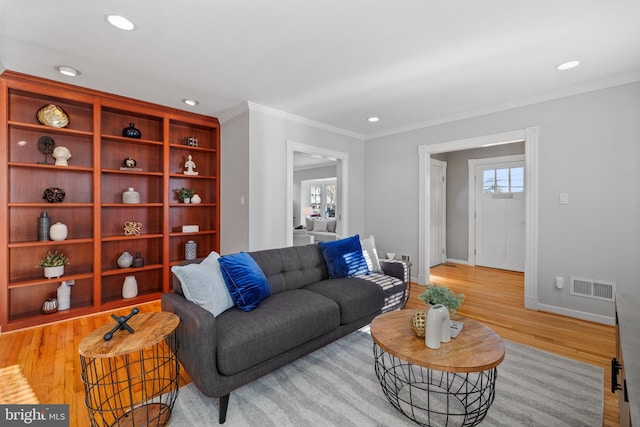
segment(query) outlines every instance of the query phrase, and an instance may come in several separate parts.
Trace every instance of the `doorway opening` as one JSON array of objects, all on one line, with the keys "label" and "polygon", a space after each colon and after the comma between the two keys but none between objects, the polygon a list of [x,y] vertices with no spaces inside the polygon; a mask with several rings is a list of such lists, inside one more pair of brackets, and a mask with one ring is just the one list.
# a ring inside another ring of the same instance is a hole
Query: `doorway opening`
[{"label": "doorway opening", "polygon": [[525,129],[474,138],[453,141],[437,144],[419,146],[419,218],[418,231],[419,235],[418,282],[422,284],[429,284],[431,232],[430,228],[431,196],[431,155],[436,154],[509,143],[524,141],[525,149],[525,174],[524,178],[527,183],[528,190],[525,194],[525,264],[524,268],[525,280],[525,289],[524,304],[526,308],[537,309],[538,305],[537,288],[537,240],[538,232],[537,183],[538,127],[531,127]]},{"label": "doorway opening", "polygon": [[[286,210],[287,214],[286,225],[287,232],[286,241],[287,246],[293,245],[293,231],[295,227],[304,224],[307,213],[313,215],[329,216],[336,219],[336,235],[346,235],[348,226],[348,172],[349,166],[348,153],[331,150],[320,147],[289,141],[287,143],[287,171]],[[310,167],[314,164],[325,166],[335,165],[335,180],[333,190],[333,198],[327,198],[327,191],[331,189],[331,183],[324,182],[320,185],[328,184],[330,188],[320,187],[319,200],[313,200],[309,193],[309,203],[303,202],[299,183],[294,183],[294,171],[296,163],[300,164],[307,161]],[[312,206],[312,201],[319,201],[316,205]],[[298,196],[293,196],[295,191]]]}]

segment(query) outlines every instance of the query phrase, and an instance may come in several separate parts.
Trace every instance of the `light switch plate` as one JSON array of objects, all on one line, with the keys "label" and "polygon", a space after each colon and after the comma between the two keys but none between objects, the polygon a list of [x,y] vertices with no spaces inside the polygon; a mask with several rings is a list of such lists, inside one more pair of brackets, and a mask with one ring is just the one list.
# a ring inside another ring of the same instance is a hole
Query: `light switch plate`
[{"label": "light switch plate", "polygon": [[559,196],[559,203],[564,205],[569,204],[569,197],[568,193],[560,193]]}]

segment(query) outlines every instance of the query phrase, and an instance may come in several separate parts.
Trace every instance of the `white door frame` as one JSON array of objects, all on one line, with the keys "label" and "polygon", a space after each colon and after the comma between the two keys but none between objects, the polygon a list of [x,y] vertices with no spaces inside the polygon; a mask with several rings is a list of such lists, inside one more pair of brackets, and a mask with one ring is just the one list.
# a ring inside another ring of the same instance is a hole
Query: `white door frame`
[{"label": "white door frame", "polygon": [[[441,184],[442,188],[441,207],[441,213],[443,220],[442,227],[442,231],[441,235],[442,239],[441,245],[444,250],[445,251],[439,255],[440,263],[445,263],[447,258],[446,249],[446,198],[447,200],[446,185],[447,162],[431,158],[430,161],[430,165],[437,165],[443,168],[443,176],[445,180]],[[429,265],[433,264],[432,263],[431,256],[429,259]]]},{"label": "white door frame", "polygon": [[293,162],[294,152],[300,152],[312,155],[318,155],[335,158],[337,161],[337,192],[336,233],[341,236],[348,235],[348,162],[349,154],[320,147],[296,142],[291,140],[287,140],[287,148],[286,173],[287,177],[286,190],[286,227],[287,231],[286,242],[287,246],[293,246],[293,219],[292,215],[293,207]]},{"label": "white door frame", "polygon": [[418,282],[422,284],[429,283],[430,270],[429,263],[430,258],[428,241],[430,232],[428,223],[430,211],[430,154],[463,150],[520,141],[525,141],[525,180],[528,186],[528,190],[525,195],[525,243],[524,304],[526,308],[537,310],[538,304],[538,195],[537,169],[538,159],[538,142],[539,128],[535,126],[509,132],[435,144],[418,146],[419,158],[419,216],[418,233],[419,237],[418,276]]},{"label": "white door frame", "polygon": [[[469,210],[468,225],[469,235],[468,239],[469,245],[468,265],[472,266],[476,266],[476,256],[475,252],[476,246],[476,223],[474,214],[476,210],[476,180],[475,182],[476,167],[480,165],[494,164],[511,162],[524,161],[526,156],[522,154],[515,155],[512,155],[488,158],[476,159],[468,159],[469,198],[468,202]],[[525,196],[526,198],[527,182],[525,179]]]}]

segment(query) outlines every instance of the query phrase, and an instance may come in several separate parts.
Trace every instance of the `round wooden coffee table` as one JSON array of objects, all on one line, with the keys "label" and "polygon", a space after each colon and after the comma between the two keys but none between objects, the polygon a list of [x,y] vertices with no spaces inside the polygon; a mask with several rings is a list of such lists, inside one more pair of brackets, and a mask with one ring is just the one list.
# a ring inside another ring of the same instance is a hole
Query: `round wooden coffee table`
[{"label": "round wooden coffee table", "polygon": [[424,338],[416,336],[410,326],[411,315],[418,310],[402,310],[382,314],[371,322],[371,335],[374,341],[375,370],[385,395],[391,404],[406,416],[420,425],[429,426],[475,426],[483,420],[494,399],[497,368],[504,358],[505,352],[503,340],[492,330],[479,322],[457,315],[451,316],[452,320],[463,322],[464,326],[459,335],[448,343],[442,343],[439,349],[426,348]]}]

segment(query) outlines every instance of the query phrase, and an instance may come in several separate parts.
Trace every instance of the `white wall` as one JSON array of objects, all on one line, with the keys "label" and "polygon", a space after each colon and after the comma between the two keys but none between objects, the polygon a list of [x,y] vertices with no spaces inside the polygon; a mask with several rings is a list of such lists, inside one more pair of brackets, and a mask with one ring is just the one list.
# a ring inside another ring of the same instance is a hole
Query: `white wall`
[{"label": "white wall", "polygon": [[[569,295],[568,287],[558,291],[553,285],[555,276],[577,276],[617,282],[620,288],[640,286],[640,166],[640,83],[634,83],[409,132],[366,141],[365,195],[366,225],[367,233],[374,234],[380,250],[409,253],[415,261],[418,256],[418,145],[433,144],[500,133],[539,125],[539,209],[538,298],[541,308],[579,317],[585,312],[608,321],[615,315],[613,303]],[[558,205],[558,195],[562,192],[569,193],[569,205]]]},{"label": "white wall", "polygon": [[[224,190],[223,204],[221,208],[221,227],[224,238],[222,252],[252,251],[286,246],[287,230],[286,226],[287,218],[290,214],[286,208],[286,178],[287,140],[299,143],[348,153],[349,157],[349,222],[349,234],[362,233],[364,229],[364,142],[353,137],[342,135],[261,111],[251,110],[222,124],[222,161],[226,166],[222,172],[222,186]],[[244,193],[248,215],[238,207],[239,199]],[[242,183],[233,183],[233,179],[240,179]],[[248,180],[246,187],[243,180]]]},{"label": "white wall", "polygon": [[[220,242],[222,254],[236,253],[249,247],[249,183],[250,179],[249,166],[249,113],[248,111],[222,124],[221,127],[221,178],[221,196],[220,205],[221,213]],[[243,196],[245,203],[241,204]]]}]

